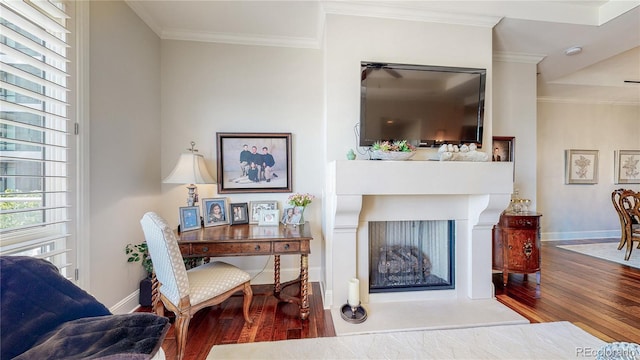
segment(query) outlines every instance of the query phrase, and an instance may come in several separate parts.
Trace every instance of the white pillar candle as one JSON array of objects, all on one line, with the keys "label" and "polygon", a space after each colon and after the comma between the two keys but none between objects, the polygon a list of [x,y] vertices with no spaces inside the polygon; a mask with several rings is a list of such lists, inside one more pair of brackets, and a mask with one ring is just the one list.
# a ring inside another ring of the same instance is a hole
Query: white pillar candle
[{"label": "white pillar candle", "polygon": [[349,282],[348,300],[348,304],[351,306],[357,306],[360,304],[359,291],[359,279],[355,278],[352,278]]}]

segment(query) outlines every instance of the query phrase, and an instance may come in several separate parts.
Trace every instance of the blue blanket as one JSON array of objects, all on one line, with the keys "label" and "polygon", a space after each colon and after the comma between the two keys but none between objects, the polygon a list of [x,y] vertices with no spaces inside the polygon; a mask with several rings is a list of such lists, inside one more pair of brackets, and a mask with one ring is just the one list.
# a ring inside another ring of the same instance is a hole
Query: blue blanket
[{"label": "blue blanket", "polygon": [[0,359],[149,359],[158,351],[169,328],[168,319],[147,313],[139,313],[120,315],[112,315],[109,310],[92,296],[62,276],[56,267],[47,261],[30,257],[8,256],[0,256]]}]

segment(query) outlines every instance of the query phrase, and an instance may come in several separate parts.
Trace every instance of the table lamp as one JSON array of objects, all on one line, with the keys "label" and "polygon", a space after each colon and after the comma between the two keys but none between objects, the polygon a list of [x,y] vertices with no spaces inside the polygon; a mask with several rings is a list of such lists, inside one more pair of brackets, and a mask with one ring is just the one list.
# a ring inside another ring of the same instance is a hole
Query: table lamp
[{"label": "table lamp", "polygon": [[209,173],[205,165],[204,158],[202,155],[195,153],[198,151],[195,147],[195,142],[191,141],[191,148],[186,150],[190,152],[181,154],[177,164],[170,174],[163,180],[163,183],[178,184],[190,184],[187,186],[188,192],[187,206],[195,206],[198,200],[197,186],[194,184],[214,184],[215,182]]}]

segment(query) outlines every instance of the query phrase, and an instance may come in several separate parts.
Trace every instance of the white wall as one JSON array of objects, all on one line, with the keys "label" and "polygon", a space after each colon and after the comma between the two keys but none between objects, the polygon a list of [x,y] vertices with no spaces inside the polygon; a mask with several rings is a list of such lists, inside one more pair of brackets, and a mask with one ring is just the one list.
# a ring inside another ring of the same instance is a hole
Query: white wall
[{"label": "white wall", "polygon": [[123,2],[100,2],[90,4],[90,170],[90,214],[84,214],[90,221],[90,241],[82,240],[90,249],[90,269],[81,269],[81,276],[86,276],[90,270],[90,292],[108,307],[112,307],[138,288],[138,282],[145,276],[140,264],[127,264],[124,250],[126,243],[137,243],[143,241],[139,221],[145,211],[154,209],[158,203],[160,191],[160,100],[160,40]]},{"label": "white wall", "polygon": [[[614,184],[614,150],[640,150],[640,106],[552,102],[538,102],[538,138],[537,142],[538,162],[538,176],[537,189],[538,211],[543,214],[541,225],[542,239],[561,239],[613,237],[620,235],[620,224],[611,202],[611,191],[620,188],[628,188],[639,192],[640,184]],[[599,150],[598,185],[568,185],[564,183],[564,152],[568,149]]]},{"label": "white wall", "polygon": [[[310,281],[319,281],[323,239],[320,232],[323,158],[322,115],[323,73],[321,50],[257,46],[231,45],[169,40],[162,42],[162,123],[161,144],[162,177],[167,176],[175,164],[180,153],[186,151],[191,140],[195,141],[200,153],[204,155],[210,173],[216,177],[216,132],[292,132],[293,192],[312,193],[319,198],[305,210],[305,219],[311,222],[313,238],[309,260]],[[178,222],[178,208],[186,205],[186,186],[164,184],[162,202],[159,212],[174,227]],[[277,200],[282,210],[290,193],[218,194],[216,185],[200,185],[200,198],[225,197],[231,202],[249,202],[253,200]],[[272,282],[273,259],[262,256],[225,258],[221,259],[240,266],[254,275],[267,268],[253,283]],[[299,256],[282,256],[283,280],[296,277],[299,272]]]},{"label": "white wall", "polygon": [[[537,195],[536,190],[537,173],[536,162],[536,141],[537,137],[536,124],[536,62],[494,61],[493,122],[493,136],[514,136],[514,162],[515,169],[514,190],[518,189],[520,197],[532,200],[531,209],[535,210],[537,206],[536,199]],[[485,151],[491,152],[491,147],[487,147]]]}]

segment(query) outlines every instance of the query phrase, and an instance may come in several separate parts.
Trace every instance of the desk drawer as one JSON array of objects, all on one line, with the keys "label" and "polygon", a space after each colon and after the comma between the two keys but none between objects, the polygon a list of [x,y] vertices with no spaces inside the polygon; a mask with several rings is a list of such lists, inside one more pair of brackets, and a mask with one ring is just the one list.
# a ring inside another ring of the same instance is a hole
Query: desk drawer
[{"label": "desk drawer", "polygon": [[267,254],[271,253],[271,242],[255,242],[257,243],[248,242],[246,243],[220,243],[198,244],[192,244],[192,255],[201,256],[209,255],[213,256],[228,255],[246,255]]},{"label": "desk drawer", "polygon": [[274,252],[276,253],[299,252],[300,248],[300,243],[298,242],[274,242]]}]

